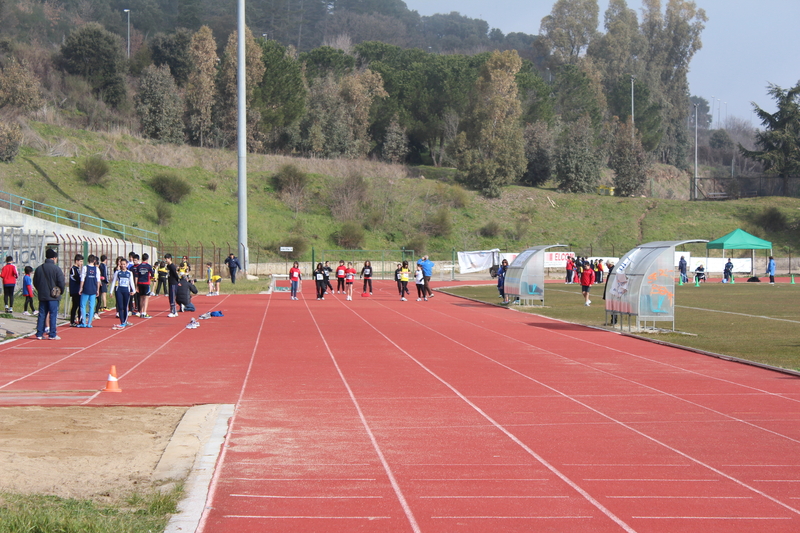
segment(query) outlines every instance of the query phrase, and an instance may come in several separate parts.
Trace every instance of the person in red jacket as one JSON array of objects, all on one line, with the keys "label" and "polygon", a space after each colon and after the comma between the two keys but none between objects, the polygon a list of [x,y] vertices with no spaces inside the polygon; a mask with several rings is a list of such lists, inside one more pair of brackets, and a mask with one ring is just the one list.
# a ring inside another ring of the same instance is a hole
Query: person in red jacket
[{"label": "person in red jacket", "polygon": [[291,300],[298,300],[297,293],[300,282],[302,278],[301,271],[299,268],[299,263],[295,261],[292,268],[289,271],[289,277],[291,284]]},{"label": "person in red jacket", "polygon": [[574,263],[571,257],[568,257],[566,264],[566,279],[565,284],[569,284],[573,283],[574,268]]},{"label": "person in red jacket", "polygon": [[591,286],[594,283],[595,279],[594,271],[585,264],[580,277],[581,288],[585,301],[585,306],[590,306],[591,302],[589,299],[589,294]]},{"label": "person in red jacket", "polygon": [[352,262],[348,262],[345,272],[346,288],[346,292],[347,296],[345,300],[352,301],[353,290],[355,277],[357,273],[356,269],[353,266]]},{"label": "person in red jacket", "polygon": [[336,269],[337,285],[337,294],[341,292],[343,295],[345,292],[345,276],[347,268],[343,260],[340,260],[339,265]]},{"label": "person in red jacket", "polygon": [[15,288],[19,274],[17,267],[13,263],[13,256],[7,256],[5,265],[0,272],[0,278],[2,278],[4,294],[5,313],[13,313],[14,295]]}]

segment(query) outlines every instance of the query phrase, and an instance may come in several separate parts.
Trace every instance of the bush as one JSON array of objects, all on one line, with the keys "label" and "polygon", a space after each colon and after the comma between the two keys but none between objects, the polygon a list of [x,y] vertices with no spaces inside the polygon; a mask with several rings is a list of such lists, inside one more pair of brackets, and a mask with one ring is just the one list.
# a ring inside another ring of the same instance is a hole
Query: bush
[{"label": "bush", "polygon": [[403,247],[406,250],[412,250],[418,257],[427,253],[427,238],[424,234],[420,234],[411,238]]},{"label": "bush", "polygon": [[334,236],[335,243],[345,249],[357,249],[362,248],[365,240],[365,232],[363,227],[355,221],[346,221]]},{"label": "bush", "polygon": [[434,212],[427,215],[421,229],[426,233],[436,237],[448,237],[452,231],[453,224],[450,215],[450,210],[446,207],[441,207]]},{"label": "bush", "polygon": [[764,209],[756,218],[755,223],[768,232],[777,232],[789,230],[790,228],[789,222],[786,216],[777,208],[773,206]]},{"label": "bush", "polygon": [[309,243],[303,236],[295,235],[281,240],[281,246],[288,246],[293,248],[292,252],[288,253],[288,258],[294,260],[300,260],[309,249]]},{"label": "bush", "polygon": [[172,215],[172,210],[171,206],[167,203],[163,201],[159,201],[156,205],[156,216],[158,225],[162,226],[166,225],[171,221]]},{"label": "bush", "polygon": [[85,159],[82,166],[78,168],[79,176],[90,185],[102,185],[105,183],[107,174],[110,172],[110,165],[101,156],[95,155],[94,156],[90,156]]},{"label": "bush", "polygon": [[495,221],[490,221],[479,230],[480,236],[491,238],[496,237],[500,234],[501,226],[499,222]]},{"label": "bush", "polygon": [[278,171],[272,178],[273,187],[278,192],[285,192],[301,190],[308,185],[308,177],[306,173],[301,170],[296,166],[292,164],[288,164],[281,167]]},{"label": "bush", "polygon": [[7,162],[12,162],[18,154],[23,139],[23,135],[19,126],[20,125],[11,125],[0,122],[0,161]]},{"label": "bush", "polygon": [[180,203],[191,191],[191,186],[186,180],[174,174],[158,174],[151,179],[149,183],[155,192],[162,198],[168,202],[175,204]]}]

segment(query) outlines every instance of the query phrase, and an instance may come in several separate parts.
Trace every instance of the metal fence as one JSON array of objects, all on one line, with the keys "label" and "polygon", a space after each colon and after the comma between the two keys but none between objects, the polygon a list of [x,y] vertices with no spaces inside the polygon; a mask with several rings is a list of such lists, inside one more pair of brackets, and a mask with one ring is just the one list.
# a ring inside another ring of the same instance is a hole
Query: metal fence
[{"label": "metal fence", "polygon": [[133,241],[145,243],[149,246],[156,246],[159,238],[158,233],[140,228],[106,220],[102,218],[68,210],[26,198],[4,191],[0,191],[0,207],[60,224],[66,225],[81,230],[113,236],[126,241]]},{"label": "metal fence", "polygon": [[714,200],[731,199],[747,197],[778,196],[800,197],[800,176],[792,176],[784,178],[772,175],[764,175],[760,176],[745,176],[721,178],[697,178],[698,199]]}]

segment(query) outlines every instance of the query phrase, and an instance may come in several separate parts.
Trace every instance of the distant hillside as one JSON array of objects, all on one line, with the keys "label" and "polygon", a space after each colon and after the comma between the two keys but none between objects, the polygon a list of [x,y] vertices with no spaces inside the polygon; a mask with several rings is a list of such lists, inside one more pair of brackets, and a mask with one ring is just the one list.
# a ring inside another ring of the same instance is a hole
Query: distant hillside
[{"label": "distant hillside", "polygon": [[[713,239],[739,227],[774,243],[776,255],[800,248],[800,199],[779,197],[759,198],[720,202],[693,202],[645,197],[622,198],[585,194],[563,194],[550,187],[509,186],[499,199],[486,199],[453,183],[454,170],[428,167],[408,167],[365,161],[288,158],[281,156],[251,155],[248,160],[248,207],[251,254],[258,248],[276,254],[277,246],[291,241],[306,249],[302,258],[309,259],[312,245],[317,250],[342,248],[342,242],[356,242],[362,249],[423,249],[448,258],[453,250],[500,248],[517,251],[535,243],[565,243],[579,254],[618,255],[640,242],[680,239]],[[26,147],[12,164],[0,164],[0,189],[30,199],[160,232],[164,242],[223,243],[235,242],[237,233],[236,154],[230,151],[154,144],[130,136],[91,133],[32,122],[26,133]],[[167,173],[186,179],[192,190],[178,205],[166,204],[172,218],[159,226],[156,209],[161,200],[149,184],[153,176]],[[277,193],[272,177],[278,169],[290,162],[309,175],[299,202],[286,191]],[[87,157],[99,153],[111,166],[104,185],[88,185],[78,174]],[[676,173],[659,166],[653,177],[653,189],[686,188]]]}]

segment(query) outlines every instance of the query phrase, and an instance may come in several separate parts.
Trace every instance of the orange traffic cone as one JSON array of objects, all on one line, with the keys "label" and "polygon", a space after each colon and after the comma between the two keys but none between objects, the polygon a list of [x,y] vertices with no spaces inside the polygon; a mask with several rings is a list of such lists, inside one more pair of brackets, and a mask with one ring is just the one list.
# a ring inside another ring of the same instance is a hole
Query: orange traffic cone
[{"label": "orange traffic cone", "polygon": [[108,375],[106,388],[100,392],[122,392],[118,385],[118,380],[115,365],[112,365]]}]

